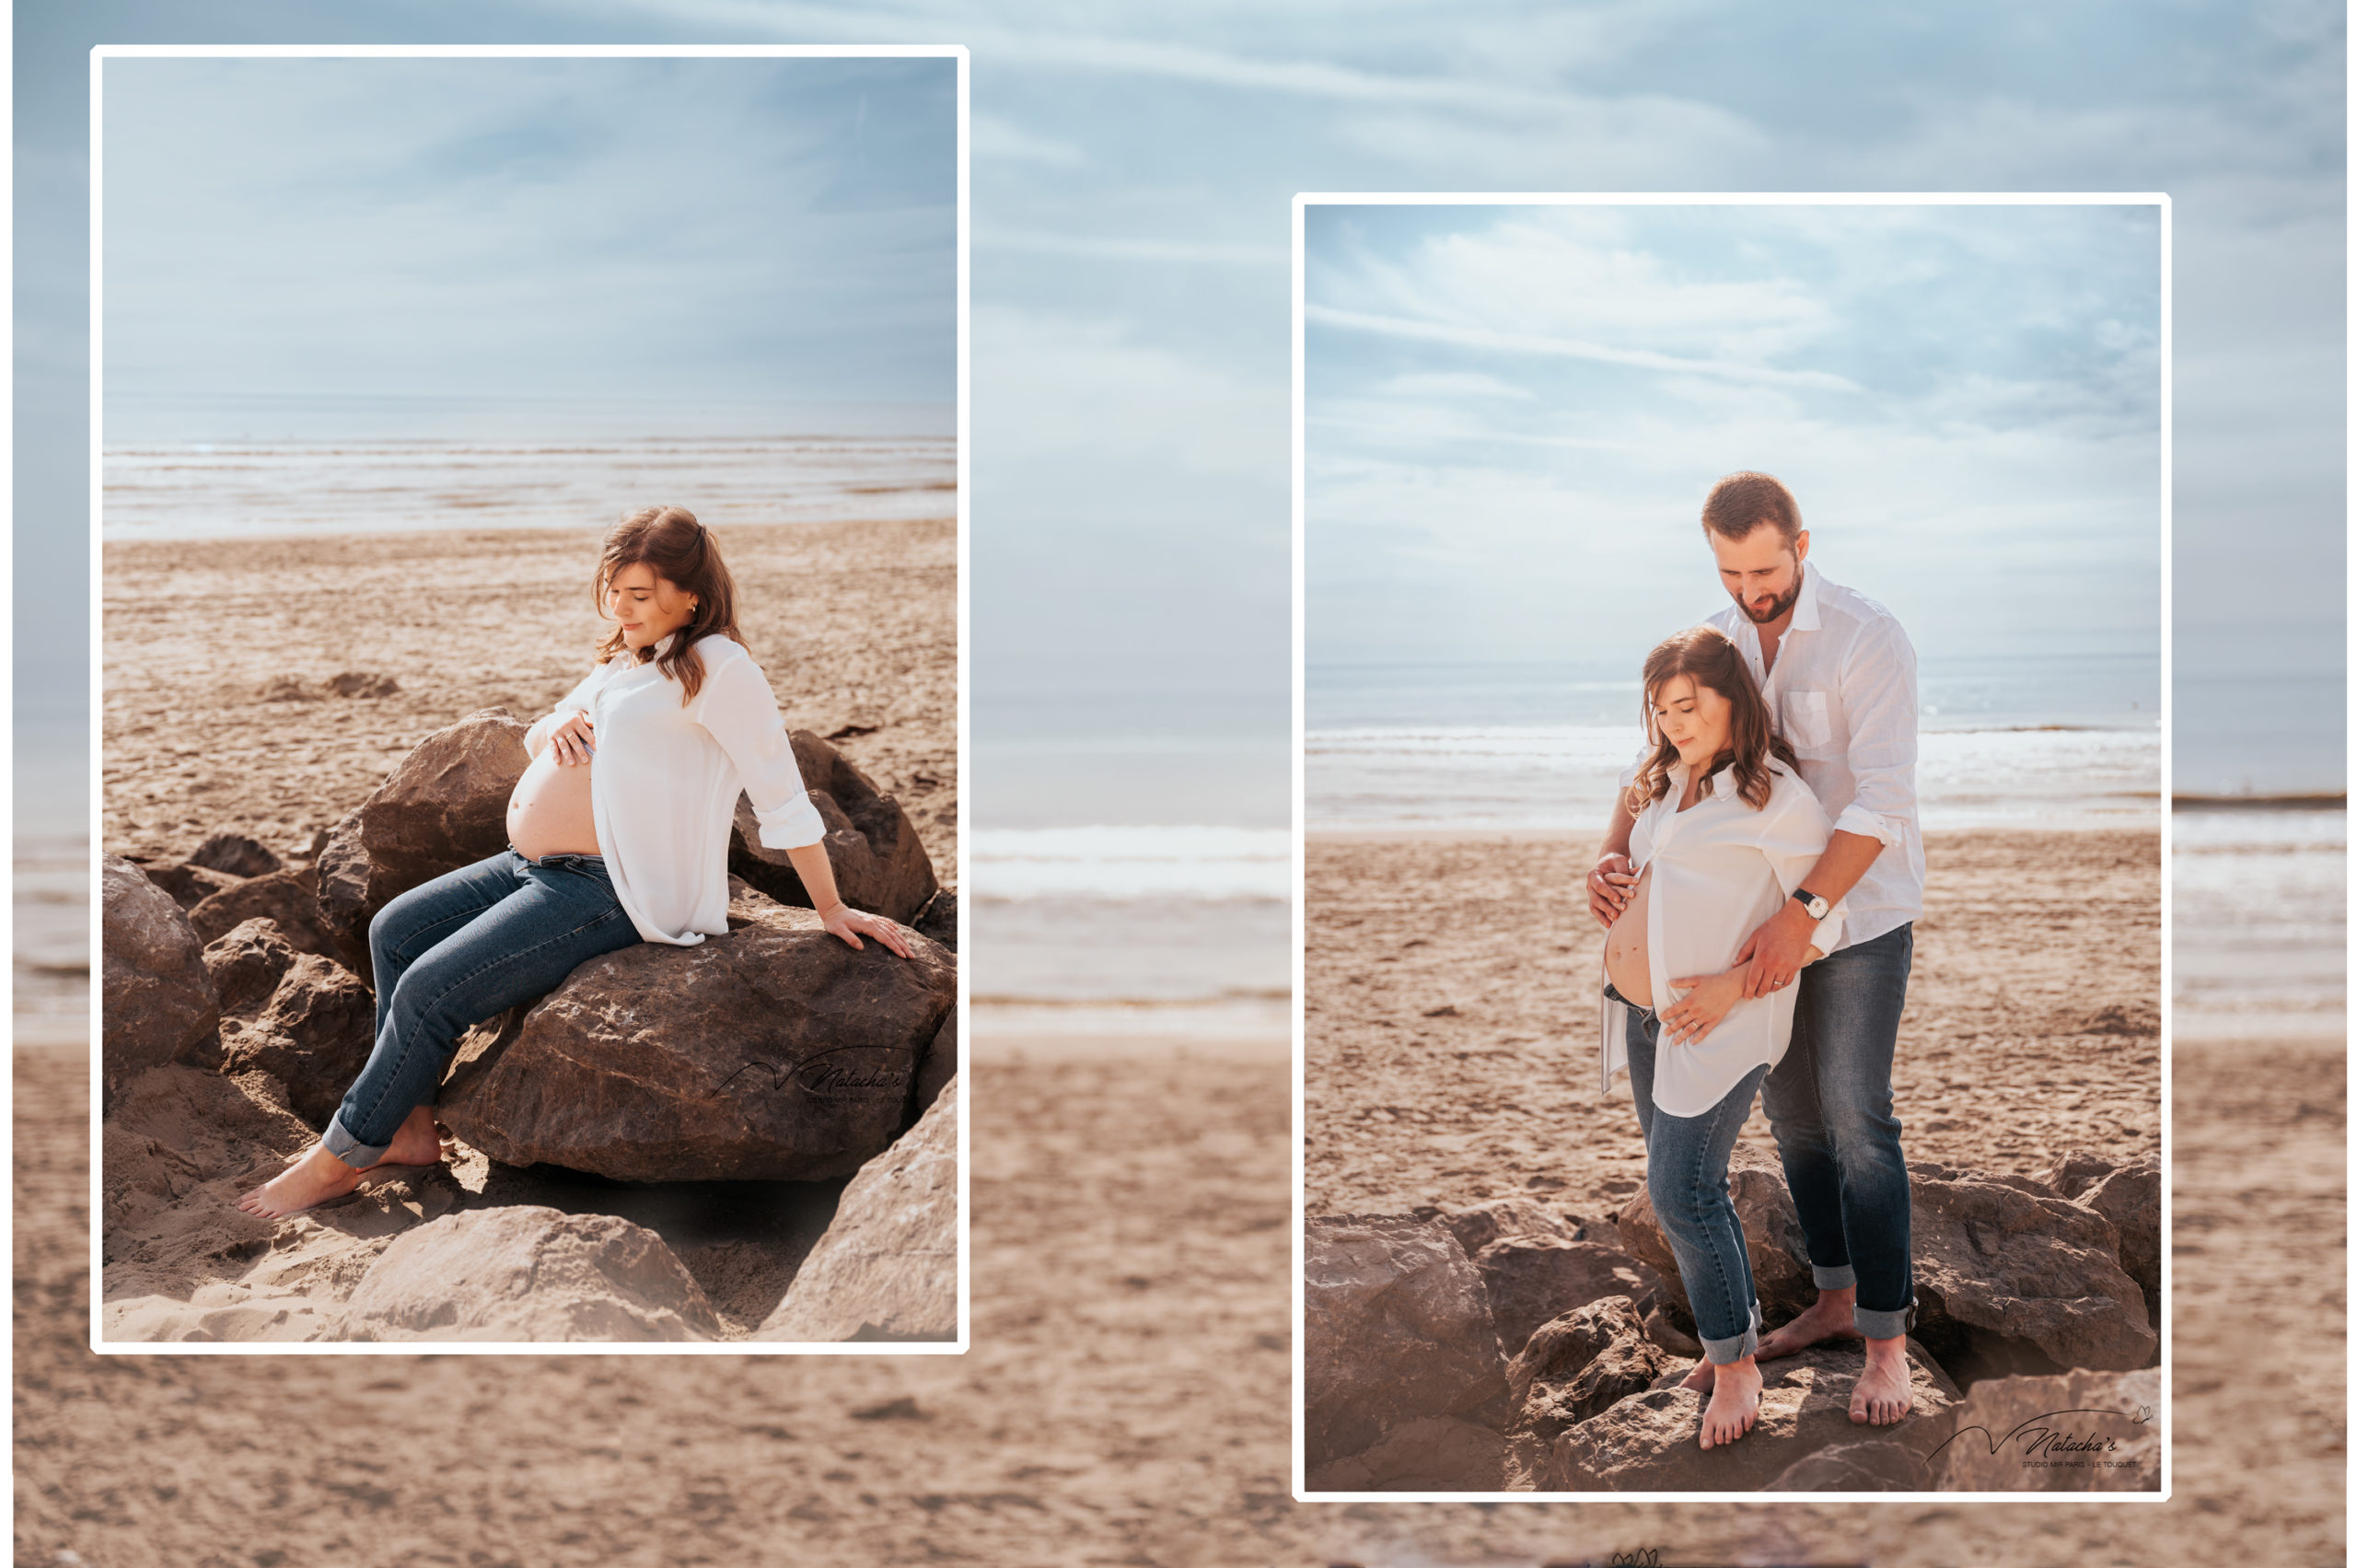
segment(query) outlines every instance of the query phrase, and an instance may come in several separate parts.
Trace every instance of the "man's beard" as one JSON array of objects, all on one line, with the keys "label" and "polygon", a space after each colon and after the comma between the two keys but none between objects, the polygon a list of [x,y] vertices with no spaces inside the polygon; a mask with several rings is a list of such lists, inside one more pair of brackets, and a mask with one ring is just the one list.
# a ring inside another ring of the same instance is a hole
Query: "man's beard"
[{"label": "man's beard", "polygon": [[1791,610],[1796,601],[1801,586],[1797,576],[1794,587],[1787,593],[1773,599],[1766,611],[1755,610],[1748,600],[1738,598],[1736,601],[1739,609],[1753,623],[1763,625],[1772,622]]}]

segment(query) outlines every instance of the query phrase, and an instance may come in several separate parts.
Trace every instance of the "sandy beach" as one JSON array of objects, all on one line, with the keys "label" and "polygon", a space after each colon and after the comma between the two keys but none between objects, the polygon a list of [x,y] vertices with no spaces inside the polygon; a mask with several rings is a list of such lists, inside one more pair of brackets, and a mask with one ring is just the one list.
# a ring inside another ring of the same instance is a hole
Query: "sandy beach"
[{"label": "sandy beach", "polygon": [[[418,739],[473,711],[501,706],[526,722],[544,713],[588,670],[599,623],[589,593],[601,528],[424,533],[110,544],[105,552],[102,842],[107,853],[173,862],[219,830],[253,837],[295,866],[309,863],[322,830],[354,809]],[[151,1073],[109,1112],[106,1216],[110,1339],[341,1337],[324,1319],[397,1232],[462,1208],[519,1203],[625,1217],[661,1235],[710,1299],[725,1339],[748,1337],[777,1304],[832,1214],[842,1181],[621,1185],[543,1167],[510,1171],[461,1144],[442,1169],[393,1179],[348,1202],[273,1225],[236,1212],[236,1195],[310,1142],[268,1081],[171,1065]],[[956,523],[940,521],[714,527],[738,588],[738,622],[792,726],[823,735],[909,811],[943,888],[958,886]]]},{"label": "sandy beach", "polygon": [[2339,1044],[2180,1051],[2177,1063],[2176,1495],[2168,1504],[2058,1503],[1449,1505],[1295,1504],[1289,1495],[1288,1075],[1282,1041],[1257,1062],[1142,1040],[1023,1047],[985,1040],[973,1047],[973,1349],[960,1358],[716,1359],[535,1357],[96,1358],[87,1348],[87,1057],[71,1050],[16,1053],[17,1561],[102,1568],[296,1562],[657,1564],[791,1560],[820,1568],[943,1559],[1030,1568],[1103,1563],[1536,1567],[1654,1548],[1663,1562],[2199,1567],[2223,1561],[2321,1563],[2342,1560],[2342,1127]]}]

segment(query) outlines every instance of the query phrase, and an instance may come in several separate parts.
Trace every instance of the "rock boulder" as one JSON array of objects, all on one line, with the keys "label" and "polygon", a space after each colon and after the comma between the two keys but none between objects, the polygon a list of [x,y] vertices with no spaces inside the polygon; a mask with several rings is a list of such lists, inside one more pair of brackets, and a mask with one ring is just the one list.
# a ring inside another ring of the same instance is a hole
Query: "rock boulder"
[{"label": "rock boulder", "polygon": [[1550,1440],[1571,1426],[1600,1413],[1620,1400],[1643,1392],[1678,1361],[1648,1339],[1643,1324],[1626,1297],[1615,1295],[1596,1300],[1544,1324],[1529,1336],[1527,1345],[1507,1366],[1508,1393],[1518,1413],[1517,1424]]},{"label": "rock boulder", "polygon": [[[1445,1223],[1409,1215],[1317,1216],[1307,1223],[1305,1273],[1306,1456],[1313,1488],[1329,1465],[1384,1449],[1387,1439],[1408,1444],[1415,1453],[1386,1451],[1385,1473],[1446,1474],[1423,1482],[1435,1489],[1494,1490],[1503,1479],[1504,1444],[1499,1434],[1511,1408],[1481,1277]],[[1453,1425],[1406,1430],[1419,1422],[1456,1423],[1488,1431],[1491,1441],[1471,1442]]]},{"label": "rock boulder", "polygon": [[258,919],[242,923],[204,949],[203,959],[224,1001],[218,1051],[203,1063],[229,1074],[255,1069],[268,1072],[284,1086],[291,1108],[314,1130],[323,1131],[374,1048],[375,1000],[359,980],[331,958],[296,950],[272,921]]},{"label": "rock boulder", "polygon": [[343,1337],[356,1341],[689,1341],[718,1338],[721,1328],[704,1293],[657,1235],[621,1218],[519,1205],[464,1211],[418,1226],[395,1238],[371,1265],[345,1305]]},{"label": "rock boulder", "polygon": [[2158,1348],[2140,1286],[2119,1268],[2119,1233],[2103,1214],[2058,1197],[1926,1161],[1910,1167],[1913,1201],[1911,1231],[1919,1306],[1915,1333],[1945,1365],[1976,1369],[2136,1368],[2147,1365]]},{"label": "rock boulder", "polygon": [[2160,1225],[2161,1174],[2157,1156],[2147,1154],[2123,1166],[2093,1152],[2073,1151],[2060,1157],[2038,1179],[2060,1196],[2108,1219],[2119,1235],[2119,1264],[2145,1295],[2149,1319],[2158,1327],[2161,1244]]},{"label": "rock boulder", "polygon": [[958,1286],[958,1102],[953,1081],[911,1131],[863,1167],[843,1191],[835,1218],[799,1270],[781,1304],[752,1335],[755,1340],[807,1342],[952,1340],[956,1337]]},{"label": "rock boulder", "polygon": [[[894,797],[881,793],[863,772],[814,733],[795,729],[789,733],[800,775],[827,830],[824,842],[840,896],[852,906],[905,923],[914,921],[938,889],[932,865],[909,818]],[[784,904],[807,908],[813,900],[784,851],[762,845],[749,799],[739,796],[728,854],[728,870]]]},{"label": "rock boulder", "polygon": [[248,920],[261,918],[273,922],[284,938],[297,949],[331,958],[339,955],[335,940],[319,920],[317,873],[310,867],[261,874],[209,895],[190,910],[190,920],[201,939],[209,944]]},{"label": "rock boulder", "polygon": [[492,1157],[516,1166],[547,1162],[624,1180],[815,1179],[851,1175],[893,1143],[923,1055],[954,1006],[957,982],[952,957],[920,936],[904,960],[872,941],[856,952],[828,933],[809,910],[759,910],[741,926],[690,947],[638,943],[584,963],[543,1000],[469,1031],[438,1099],[437,1115],[453,1132]]},{"label": "rock boulder", "polygon": [[105,1098],[134,1074],[203,1049],[215,1038],[220,1022],[218,1000],[203,959],[203,947],[180,905],[128,860],[106,854],[100,866],[102,1061]]},{"label": "rock boulder", "polygon": [[[1852,1342],[1848,1348],[1824,1344],[1759,1365],[1765,1382],[1757,1424],[1734,1444],[1703,1451],[1699,1446],[1700,1420],[1709,1396],[1676,1386],[1691,1364],[1675,1365],[1650,1391],[1622,1400],[1557,1437],[1543,1484],[1547,1490],[1631,1492],[1689,1491],[1752,1492],[1776,1485],[1805,1461],[1870,1440],[1881,1448],[1871,1465],[1862,1466],[1853,1453],[1838,1464],[1817,1462],[1818,1479],[1855,1487],[1863,1477],[1880,1479],[1867,1490],[1930,1490],[1927,1457],[1947,1435],[1945,1413],[1959,1398],[1956,1387],[1919,1344],[1909,1343],[1914,1399],[1909,1418],[1880,1429],[1853,1423],[1848,1418],[1849,1399],[1864,1365],[1864,1351]],[[1811,1472],[1805,1470],[1783,1489],[1805,1487]]]},{"label": "rock boulder", "polygon": [[2058,1376],[1990,1378],[1975,1383],[1953,1415],[1952,1435],[1931,1459],[1935,1486],[1942,1490],[2067,1492],[2159,1491],[2161,1434],[2159,1372],[2154,1368],[2124,1372],[2076,1370]]},{"label": "rock boulder", "polygon": [[505,807],[514,786],[529,761],[522,742],[527,726],[493,708],[431,733],[408,753],[357,811],[334,826],[317,863],[319,917],[342,958],[365,982],[373,980],[367,936],[369,923],[389,900],[436,877],[495,854],[506,845]]},{"label": "rock boulder", "polygon": [[250,836],[224,831],[212,834],[187,857],[186,865],[212,869],[242,878],[257,877],[282,869],[282,863],[274,853]]},{"label": "rock boulder", "polygon": [[1483,1279],[1502,1350],[1510,1358],[1519,1354],[1539,1326],[1604,1298],[1640,1297],[1659,1285],[1658,1276],[1618,1247],[1596,1240],[1575,1240],[1567,1237],[1527,1234],[1500,1237],[1480,1248],[1472,1260]]}]

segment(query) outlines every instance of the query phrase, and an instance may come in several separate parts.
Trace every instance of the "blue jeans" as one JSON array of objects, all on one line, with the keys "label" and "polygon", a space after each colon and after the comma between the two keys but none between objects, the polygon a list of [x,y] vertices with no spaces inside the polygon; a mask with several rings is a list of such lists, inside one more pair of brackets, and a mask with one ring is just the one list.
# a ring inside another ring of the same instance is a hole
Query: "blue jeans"
[{"label": "blue jeans", "polygon": [[1654,1107],[1652,1090],[1660,1021],[1655,1010],[1628,1004],[1625,1040],[1629,1073],[1647,1155],[1648,1195],[1676,1260],[1706,1355],[1713,1365],[1725,1365],[1756,1353],[1760,1321],[1745,1238],[1728,1191],[1727,1170],[1731,1151],[1768,1069],[1764,1063],[1744,1075],[1713,1109],[1699,1117],[1675,1117]]},{"label": "blue jeans", "polygon": [[1854,1322],[1864,1336],[1875,1339],[1896,1338],[1910,1328],[1915,1302],[1911,1264],[1910,1189],[1892,1099],[1891,1069],[1911,962],[1911,923],[1859,946],[1840,949],[1802,970],[1790,1045],[1765,1082],[1762,1098],[1819,1290],[1856,1286]]},{"label": "blue jeans", "polygon": [[413,1108],[433,1102],[459,1036],[468,1028],[551,992],[586,960],[641,940],[615,892],[600,855],[554,854],[531,861],[511,848],[430,881],[393,898],[371,922],[369,938],[377,991],[376,1040],[372,1053],[322,1136],[325,1147],[349,1165],[365,1167],[378,1164]]}]

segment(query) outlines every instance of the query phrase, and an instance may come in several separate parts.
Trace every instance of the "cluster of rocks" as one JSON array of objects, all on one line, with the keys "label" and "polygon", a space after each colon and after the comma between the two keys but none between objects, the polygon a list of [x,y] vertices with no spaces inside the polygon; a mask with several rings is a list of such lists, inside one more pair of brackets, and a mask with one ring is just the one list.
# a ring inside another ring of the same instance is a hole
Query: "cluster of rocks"
[{"label": "cluster of rocks", "polygon": [[[1642,1188],[1614,1214],[1592,1220],[1510,1198],[1459,1211],[1311,1218],[1306,1236],[1305,1437],[1311,1491],[2153,1491],[2160,1485],[2157,1406],[2160,1170],[2153,1156],[2127,1163],[2073,1151],[2036,1178],[1974,1173],[1927,1162],[1910,1165],[1918,1315],[1907,1344],[1914,1395],[1909,1418],[1881,1428],[1850,1422],[1847,1404],[1864,1363],[1858,1340],[1834,1341],[1759,1365],[1765,1381],[1757,1425],[1738,1443],[1703,1451],[1697,1441],[1706,1395],[1679,1386],[1702,1355],[1673,1254]],[[1794,1317],[1816,1295],[1802,1234],[1777,1162],[1739,1145],[1728,1176],[1767,1327]]]},{"label": "cluster of rocks", "polygon": [[[729,932],[691,947],[640,943],[580,966],[552,993],[470,1031],[436,1100],[436,1118],[465,1143],[504,1165],[549,1164],[627,1182],[853,1179],[830,1227],[761,1338],[946,1338],[955,1334],[956,907],[900,805],[815,735],[793,733],[796,757],[828,830],[826,847],[845,900],[915,928],[905,961],[871,942],[855,951],[825,931],[783,855],[761,847],[747,804],[733,839]],[[161,1069],[255,1075],[313,1131],[323,1129],[372,1049],[377,1024],[367,924],[394,896],[505,847],[505,802],[527,763],[522,725],[497,708],[470,715],[422,740],[359,809],[313,841],[311,864],[291,866],[252,838],[218,832],[178,865],[103,858],[102,1087],[109,1110],[133,1079]],[[514,1207],[437,1216],[386,1249],[346,1307],[345,1338],[677,1338],[716,1334],[712,1308],[659,1237],[622,1219]]]}]

